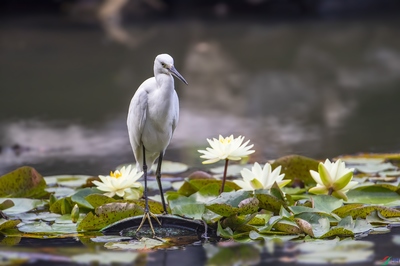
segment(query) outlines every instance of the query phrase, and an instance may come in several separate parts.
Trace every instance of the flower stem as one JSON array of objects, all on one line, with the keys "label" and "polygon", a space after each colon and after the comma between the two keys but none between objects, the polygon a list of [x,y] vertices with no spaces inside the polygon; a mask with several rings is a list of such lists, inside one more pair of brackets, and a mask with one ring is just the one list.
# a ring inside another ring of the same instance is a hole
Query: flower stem
[{"label": "flower stem", "polygon": [[224,170],[222,183],[219,194],[221,194],[224,190],[225,183],[226,179],[227,171],[229,159],[226,159],[225,162],[225,166]]},{"label": "flower stem", "polygon": [[328,193],[328,195],[333,195],[331,194],[335,191],[334,190],[333,188],[329,188]]}]

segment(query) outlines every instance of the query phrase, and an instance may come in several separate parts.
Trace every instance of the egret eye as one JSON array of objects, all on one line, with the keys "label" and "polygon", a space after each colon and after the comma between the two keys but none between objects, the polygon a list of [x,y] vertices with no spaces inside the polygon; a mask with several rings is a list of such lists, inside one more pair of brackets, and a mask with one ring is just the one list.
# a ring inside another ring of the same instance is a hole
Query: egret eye
[{"label": "egret eye", "polygon": [[163,65],[161,66],[165,68],[166,66],[166,64],[162,62],[161,64]]}]

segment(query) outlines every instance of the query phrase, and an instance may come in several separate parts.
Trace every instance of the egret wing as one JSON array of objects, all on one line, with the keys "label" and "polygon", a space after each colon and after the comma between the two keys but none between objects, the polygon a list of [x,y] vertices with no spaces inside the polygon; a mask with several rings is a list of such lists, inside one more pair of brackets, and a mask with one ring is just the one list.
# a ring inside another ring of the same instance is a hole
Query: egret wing
[{"label": "egret wing", "polygon": [[130,142],[133,150],[137,159],[139,153],[141,153],[140,149],[141,143],[141,139],[146,119],[147,110],[148,104],[148,96],[147,91],[139,87],[139,88],[133,97],[130,104],[129,109],[127,121],[127,125],[128,129]]}]

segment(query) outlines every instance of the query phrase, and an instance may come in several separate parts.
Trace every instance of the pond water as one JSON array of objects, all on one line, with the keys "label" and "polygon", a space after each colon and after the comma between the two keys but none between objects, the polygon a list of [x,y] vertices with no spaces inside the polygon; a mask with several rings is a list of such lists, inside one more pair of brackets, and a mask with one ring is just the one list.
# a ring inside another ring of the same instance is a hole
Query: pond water
[{"label": "pond water", "polygon": [[[152,75],[154,57],[160,53],[170,53],[174,58],[176,67],[189,83],[188,87],[176,81],[181,106],[180,122],[166,154],[166,159],[183,162],[195,168],[202,167],[197,149],[207,146],[206,138],[222,135],[243,135],[254,143],[256,152],[251,159],[260,162],[294,153],[320,159],[361,152],[398,152],[400,148],[399,130],[400,40],[398,19],[305,21],[278,23],[254,21],[208,21],[188,19],[184,21],[164,20],[152,22],[136,21],[112,28],[61,17],[6,17],[1,20],[0,59],[0,175],[22,165],[34,166],[42,175],[65,174],[86,174],[95,175],[107,173],[118,165],[134,161],[128,139],[125,121],[130,99],[141,82]],[[184,250],[158,251],[149,255],[148,265],[172,264],[184,256],[194,265],[203,265],[207,258],[202,246],[189,246]],[[367,238],[375,241],[376,260],[398,254],[398,248],[391,243],[391,235],[380,235]],[[26,242],[19,246],[31,246]],[[48,242],[38,245],[49,246]]]}]

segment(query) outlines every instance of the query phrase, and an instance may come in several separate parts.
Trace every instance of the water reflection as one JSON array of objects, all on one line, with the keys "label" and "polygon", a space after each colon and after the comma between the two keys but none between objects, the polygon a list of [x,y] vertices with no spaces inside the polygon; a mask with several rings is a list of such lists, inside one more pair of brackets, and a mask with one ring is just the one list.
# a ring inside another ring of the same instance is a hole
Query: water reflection
[{"label": "water reflection", "polygon": [[[250,23],[190,21],[180,24],[165,21],[141,25],[127,25],[123,28],[142,41],[130,49],[102,42],[104,33],[94,28],[81,29],[71,26],[67,21],[44,18],[27,20],[9,18],[0,28],[9,36],[0,43],[0,52],[3,59],[0,63],[0,78],[2,85],[0,103],[0,171],[24,164],[40,164],[44,173],[61,174],[73,172],[74,163],[86,164],[85,173],[96,174],[133,160],[126,132],[125,119],[130,99],[141,82],[152,75],[152,66],[155,55],[166,51],[174,56],[176,65],[189,82],[189,88],[176,83],[181,102],[181,119],[167,154],[167,159],[180,160],[191,165],[200,165],[196,149],[206,144],[205,138],[229,134],[244,135],[254,143],[257,153],[252,159],[260,161],[294,153],[320,158],[362,151],[397,151],[400,147],[397,120],[400,76],[400,40],[398,36],[398,20],[384,21],[302,23],[272,24],[254,22]],[[19,157],[13,153],[14,144],[27,149]],[[52,28],[42,25],[50,20],[53,24]]]}]

